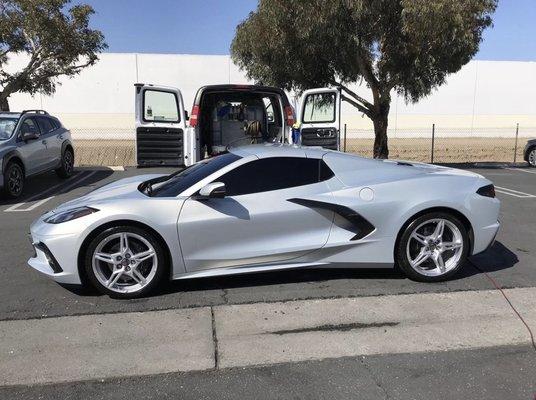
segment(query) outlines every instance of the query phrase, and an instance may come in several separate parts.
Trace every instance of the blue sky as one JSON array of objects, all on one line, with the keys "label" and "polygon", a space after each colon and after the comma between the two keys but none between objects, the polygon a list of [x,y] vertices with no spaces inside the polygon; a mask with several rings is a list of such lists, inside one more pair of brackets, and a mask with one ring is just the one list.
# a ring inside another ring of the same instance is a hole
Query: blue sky
[{"label": "blue sky", "polygon": [[[173,53],[204,54],[228,54],[230,44],[237,24],[247,17],[248,13],[256,7],[257,0],[75,0],[91,4],[97,12],[93,20],[93,25],[103,31],[109,46],[108,52]],[[527,60],[536,61],[536,0],[500,0],[498,9],[494,17],[494,27],[486,31],[484,41],[476,58],[484,60]]]}]

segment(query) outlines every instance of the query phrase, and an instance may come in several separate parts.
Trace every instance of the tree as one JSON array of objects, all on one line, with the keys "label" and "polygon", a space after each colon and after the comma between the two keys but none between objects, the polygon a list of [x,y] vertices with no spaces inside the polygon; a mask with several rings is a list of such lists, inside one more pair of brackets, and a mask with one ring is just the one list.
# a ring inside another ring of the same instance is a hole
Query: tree
[{"label": "tree", "polygon": [[[387,129],[392,90],[404,96],[407,102],[416,102],[444,83],[447,75],[456,72],[473,57],[478,50],[484,29],[492,24],[491,16],[497,5],[497,0],[260,0],[256,11],[250,13],[246,20],[238,25],[231,47],[232,58],[247,74],[249,78],[299,92],[308,88],[331,85],[341,88],[344,99],[373,121],[375,133],[374,158],[388,158]],[[370,90],[369,101],[348,88],[350,84],[362,81]]]},{"label": "tree", "polygon": [[[74,76],[86,67],[92,65],[98,60],[97,53],[107,48],[103,35],[100,31],[89,28],[89,20],[94,11],[89,5],[82,4],[66,9],[71,0],[0,0],[0,110],[9,111],[8,97],[15,92],[25,92],[33,95],[38,92],[49,95],[55,92],[58,76]],[[28,56],[26,65],[17,71],[8,71],[8,63],[11,55],[24,54]]]}]

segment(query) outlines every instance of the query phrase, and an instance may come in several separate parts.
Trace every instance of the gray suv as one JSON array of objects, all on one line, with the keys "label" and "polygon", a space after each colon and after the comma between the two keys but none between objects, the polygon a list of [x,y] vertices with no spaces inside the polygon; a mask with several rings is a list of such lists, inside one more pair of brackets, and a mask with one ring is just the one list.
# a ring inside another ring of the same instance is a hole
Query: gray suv
[{"label": "gray suv", "polygon": [[14,198],[19,197],[23,190],[26,177],[53,170],[63,179],[72,176],[74,163],[74,152],[69,131],[63,127],[60,121],[43,110],[27,110],[20,113],[12,113],[0,112],[0,188],[7,197]]}]

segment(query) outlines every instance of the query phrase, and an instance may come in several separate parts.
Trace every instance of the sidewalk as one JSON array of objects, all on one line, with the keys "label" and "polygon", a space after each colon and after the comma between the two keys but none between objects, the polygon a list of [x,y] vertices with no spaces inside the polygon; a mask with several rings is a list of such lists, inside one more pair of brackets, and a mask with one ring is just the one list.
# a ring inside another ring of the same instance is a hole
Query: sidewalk
[{"label": "sidewalk", "polygon": [[[180,371],[212,370],[324,359],[385,354],[418,353],[529,344],[529,333],[497,290],[446,293],[421,294],[232,305],[163,311],[75,316],[0,322],[0,386],[25,385],[170,373]],[[511,301],[532,328],[536,331],[536,288],[506,290]]]}]

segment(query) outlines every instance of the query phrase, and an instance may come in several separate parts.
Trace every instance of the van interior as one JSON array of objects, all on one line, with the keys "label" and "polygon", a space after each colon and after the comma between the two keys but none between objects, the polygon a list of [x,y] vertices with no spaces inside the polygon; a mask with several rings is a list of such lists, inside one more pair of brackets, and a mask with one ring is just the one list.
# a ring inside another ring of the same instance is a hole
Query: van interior
[{"label": "van interior", "polygon": [[207,90],[202,94],[199,110],[199,128],[201,151],[202,156],[212,156],[226,151],[228,146],[239,146],[253,143],[272,142],[281,138],[284,130],[283,111],[281,100],[279,95],[275,93],[252,91],[215,91]]}]

